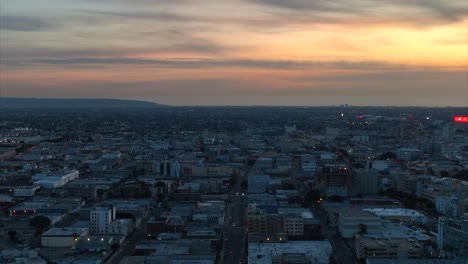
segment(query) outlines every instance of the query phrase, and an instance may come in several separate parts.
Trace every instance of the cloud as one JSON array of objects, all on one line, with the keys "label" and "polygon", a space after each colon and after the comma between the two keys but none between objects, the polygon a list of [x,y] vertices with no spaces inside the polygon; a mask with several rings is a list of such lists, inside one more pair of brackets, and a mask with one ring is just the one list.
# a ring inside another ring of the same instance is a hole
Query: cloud
[{"label": "cloud", "polygon": [[0,29],[4,30],[21,31],[40,31],[49,28],[53,26],[50,22],[42,18],[34,17],[21,16],[5,15],[7,16],[2,15],[0,18]]},{"label": "cloud", "polygon": [[[5,38],[4,43],[0,46],[0,50],[2,54],[2,64],[16,62],[25,64],[27,60],[46,58],[56,59],[65,58],[86,58],[121,57],[151,54],[181,54],[181,56],[206,56],[221,55],[229,51],[236,51],[241,48],[222,45],[215,40],[204,37],[195,36],[190,31],[181,29],[161,29],[154,28],[133,31],[119,37],[119,43],[109,46],[104,44],[110,39],[108,37],[96,36],[96,32],[77,32],[63,37],[63,41],[54,45],[36,45],[36,42],[9,43],[13,38]],[[77,43],[81,42],[85,45],[73,45],[72,42]],[[135,39],[141,40],[134,43]],[[102,42],[96,42],[96,38]]]},{"label": "cloud", "polygon": [[96,64],[113,66],[120,65],[135,65],[174,68],[190,68],[233,67],[248,68],[271,69],[339,69],[357,70],[396,69],[401,69],[407,66],[403,64],[395,64],[376,61],[310,61],[278,60],[255,60],[233,59],[206,59],[202,58],[198,59],[181,59],[177,58],[163,59],[147,59],[123,57],[102,58],[88,57],[75,57],[77,58],[57,59],[43,59],[20,61],[26,65],[36,64],[51,65],[91,65]]},{"label": "cloud", "polygon": [[196,19],[195,17],[176,14],[177,13],[165,12],[160,12],[138,11],[107,11],[85,10],[81,10],[80,13],[86,13],[94,15],[103,16],[111,16],[123,18],[136,19],[141,19],[158,21],[163,22],[178,22],[182,23],[187,22],[201,21],[201,19]]},{"label": "cloud", "polygon": [[282,9],[283,13],[278,13],[284,15],[289,16],[293,13],[300,17],[313,18],[315,17],[323,19],[326,23],[327,20],[346,21],[350,19],[361,19],[365,21],[385,21],[389,22],[394,21],[398,23],[405,22],[409,24],[426,23],[419,25],[424,27],[429,25],[459,21],[466,17],[466,2],[457,0],[447,0],[443,1],[437,0],[414,0],[410,1],[406,0],[379,1],[371,0],[332,0],[326,1],[292,0],[288,1],[278,0],[247,0],[247,1],[266,6]]}]

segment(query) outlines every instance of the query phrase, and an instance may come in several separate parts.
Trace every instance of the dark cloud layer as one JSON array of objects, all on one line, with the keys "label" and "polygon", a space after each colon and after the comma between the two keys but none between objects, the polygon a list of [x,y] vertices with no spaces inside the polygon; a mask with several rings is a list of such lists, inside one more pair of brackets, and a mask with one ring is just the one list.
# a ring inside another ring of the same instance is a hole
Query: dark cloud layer
[{"label": "dark cloud layer", "polygon": [[0,18],[0,29],[4,30],[21,31],[39,31],[47,29],[53,26],[51,23],[44,19],[36,17],[26,16],[16,16],[2,15]]},{"label": "dark cloud layer", "polygon": [[58,59],[41,59],[25,61],[20,62],[26,65],[36,64],[53,65],[91,65],[95,64],[110,65],[136,65],[173,68],[202,68],[225,67],[257,68],[264,69],[307,69],[312,68],[319,69],[347,69],[352,70],[401,69],[407,66],[400,64],[394,64],[377,61],[362,61],[358,62],[354,61],[303,61],[281,60],[242,60],[238,59],[226,60],[204,59],[146,59],[122,57],[104,58],[81,57],[76,58]]},{"label": "dark cloud layer", "polygon": [[397,0],[387,1],[365,0],[334,0],[322,1],[300,0],[290,0],[286,1],[280,0],[248,0],[248,1],[264,5],[282,8],[299,13],[306,13],[311,16],[318,14],[328,13],[337,15],[369,17],[385,17],[392,18],[396,20],[403,18],[409,21],[414,20],[418,20],[419,16],[433,17],[433,22],[441,22],[438,20],[453,21],[458,21],[462,19],[466,16],[466,2],[457,0]]}]

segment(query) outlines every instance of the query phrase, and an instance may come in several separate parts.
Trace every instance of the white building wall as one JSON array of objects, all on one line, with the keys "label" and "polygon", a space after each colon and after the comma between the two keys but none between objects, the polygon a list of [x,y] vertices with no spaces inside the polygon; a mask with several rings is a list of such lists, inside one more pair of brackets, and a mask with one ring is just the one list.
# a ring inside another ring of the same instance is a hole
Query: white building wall
[{"label": "white building wall", "polygon": [[434,202],[436,211],[443,214],[448,214],[451,210],[451,198],[444,196],[436,196]]},{"label": "white building wall", "polygon": [[115,217],[115,212],[116,211],[111,208],[107,208],[100,207],[96,208],[90,212],[90,229],[92,234],[104,234],[108,233],[108,230],[109,226]]}]

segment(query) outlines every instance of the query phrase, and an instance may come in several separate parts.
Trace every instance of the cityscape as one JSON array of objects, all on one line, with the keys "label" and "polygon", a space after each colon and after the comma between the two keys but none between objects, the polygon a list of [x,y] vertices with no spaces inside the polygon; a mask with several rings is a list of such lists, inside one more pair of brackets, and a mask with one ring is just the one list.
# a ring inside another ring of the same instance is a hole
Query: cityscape
[{"label": "cityscape", "polygon": [[0,264],[468,264],[468,0],[215,0],[0,0]]},{"label": "cityscape", "polygon": [[0,263],[107,263],[111,264],[152,263],[198,263],[202,264],[225,263],[369,263],[465,263],[468,258],[468,124],[456,116],[462,108],[361,107],[342,105],[333,107],[198,107],[85,108],[3,108],[0,126],[0,206]]}]

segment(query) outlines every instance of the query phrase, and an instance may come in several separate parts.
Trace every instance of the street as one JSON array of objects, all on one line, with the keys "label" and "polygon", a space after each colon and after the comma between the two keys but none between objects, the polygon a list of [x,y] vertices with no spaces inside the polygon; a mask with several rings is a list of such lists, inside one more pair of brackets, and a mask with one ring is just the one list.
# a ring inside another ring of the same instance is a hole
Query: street
[{"label": "street", "polygon": [[[317,207],[311,207],[310,209],[315,218],[320,220],[322,229],[322,234],[325,239],[329,241],[332,246],[333,252],[333,257],[337,263],[342,264],[351,264],[355,263],[355,257],[348,246],[340,235],[338,235],[336,230],[328,225],[326,222],[327,217],[321,208]],[[299,177],[299,173],[302,171],[300,158],[294,160],[292,172],[292,179],[295,179],[297,189],[304,197],[307,192],[307,188],[302,182]]]},{"label": "street", "polygon": [[242,195],[242,189],[241,184],[243,172],[240,172],[237,176],[234,184],[229,196],[230,203],[228,202],[226,210],[227,212],[226,216],[228,220],[225,225],[224,232],[224,239],[222,253],[222,263],[229,264],[234,264],[245,263],[246,255],[245,248],[246,242],[246,230],[243,226],[245,219],[245,211],[247,200],[247,195]]},{"label": "street", "polygon": [[123,257],[127,256],[131,256],[133,253],[135,246],[146,237],[146,220],[145,220],[143,221],[142,221],[139,227],[135,229],[134,233],[128,237],[120,247],[106,262],[106,264],[118,264]]},{"label": "street", "polygon": [[324,213],[321,208],[312,207],[311,212],[313,213],[314,217],[320,220],[322,225],[322,234],[324,238],[328,240],[332,246],[334,259],[335,259],[336,263],[343,264],[352,264],[356,262],[355,256],[352,253],[350,247],[349,249],[344,240],[341,236],[337,234],[337,231],[333,228],[329,227],[325,222],[326,217]]}]

